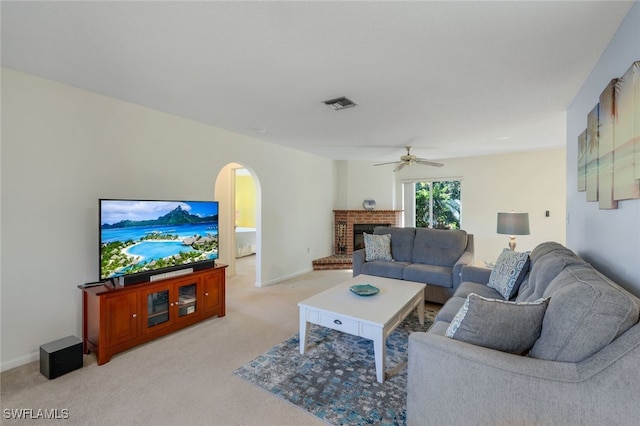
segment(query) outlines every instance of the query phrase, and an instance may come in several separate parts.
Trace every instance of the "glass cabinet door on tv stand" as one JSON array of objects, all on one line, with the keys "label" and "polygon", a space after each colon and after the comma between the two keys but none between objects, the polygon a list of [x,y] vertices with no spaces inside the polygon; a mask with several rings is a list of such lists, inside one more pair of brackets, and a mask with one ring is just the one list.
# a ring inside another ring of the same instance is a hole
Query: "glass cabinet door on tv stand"
[{"label": "glass cabinet door on tv stand", "polygon": [[173,318],[170,308],[171,292],[171,287],[167,285],[161,286],[156,285],[141,291],[141,299],[143,312],[142,325],[142,329],[144,333],[153,332],[171,325]]},{"label": "glass cabinet door on tv stand", "polygon": [[197,310],[197,287],[195,283],[189,284],[181,285],[177,287],[178,293],[178,299],[177,303],[178,311],[178,316],[179,318],[194,314],[196,314]]},{"label": "glass cabinet door on tv stand", "polygon": [[147,294],[147,327],[153,327],[168,322],[170,318],[169,315],[169,289],[159,291]]},{"label": "glass cabinet door on tv stand", "polygon": [[157,329],[167,326],[175,322],[186,320],[187,317],[194,316],[198,313],[197,289],[199,284],[187,277],[174,281],[171,285],[160,287],[154,286],[153,288],[143,291],[146,305],[146,317],[144,325],[148,332],[152,332]]}]

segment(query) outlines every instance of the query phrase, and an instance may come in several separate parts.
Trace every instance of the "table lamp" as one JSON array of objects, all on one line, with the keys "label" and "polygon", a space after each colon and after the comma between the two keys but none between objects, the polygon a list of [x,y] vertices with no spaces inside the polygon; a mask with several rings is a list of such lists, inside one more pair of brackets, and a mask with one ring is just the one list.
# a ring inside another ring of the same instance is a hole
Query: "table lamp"
[{"label": "table lamp", "polygon": [[517,235],[528,235],[530,234],[528,213],[497,213],[497,234],[503,234],[510,235],[509,247],[513,252],[516,246],[515,237]]}]

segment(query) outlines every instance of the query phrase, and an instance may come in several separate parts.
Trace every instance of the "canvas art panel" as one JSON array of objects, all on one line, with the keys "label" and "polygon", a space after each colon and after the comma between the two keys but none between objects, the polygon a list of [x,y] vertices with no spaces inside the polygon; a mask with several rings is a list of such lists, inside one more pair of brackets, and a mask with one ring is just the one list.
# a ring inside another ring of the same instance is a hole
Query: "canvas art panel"
[{"label": "canvas art panel", "polygon": [[587,201],[598,201],[598,165],[599,159],[598,155],[599,115],[599,105],[596,105],[587,116],[587,137],[586,142],[587,146],[586,159],[586,197]]},{"label": "canvas art panel", "polygon": [[578,164],[577,183],[577,187],[578,191],[586,191],[586,166],[587,160],[587,131],[586,129],[579,135],[578,142]]},{"label": "canvas art panel", "polygon": [[635,168],[634,179],[640,180],[640,74],[640,60],[633,63],[635,79],[634,77],[634,126],[635,148]]},{"label": "canvas art panel", "polygon": [[640,113],[635,107],[635,89],[640,83],[640,62],[635,62],[616,83],[614,98],[615,102],[614,149],[614,167],[613,174],[614,200],[620,200],[640,198],[640,176],[635,177],[636,150],[640,149],[635,132],[635,123],[639,120],[635,117]]},{"label": "canvas art panel", "polygon": [[618,79],[612,79],[600,96],[598,151],[598,199],[600,209],[610,209],[617,208],[617,203],[613,197],[614,150],[616,108],[615,99],[615,86]]}]

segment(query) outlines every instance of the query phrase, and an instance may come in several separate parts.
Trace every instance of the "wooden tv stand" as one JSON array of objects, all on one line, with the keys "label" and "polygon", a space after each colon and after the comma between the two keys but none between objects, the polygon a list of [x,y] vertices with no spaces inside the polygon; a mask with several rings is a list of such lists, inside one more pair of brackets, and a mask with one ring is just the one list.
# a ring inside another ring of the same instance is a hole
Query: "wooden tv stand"
[{"label": "wooden tv stand", "polygon": [[214,316],[225,317],[225,265],[219,264],[211,268],[158,281],[122,286],[111,287],[106,284],[87,288],[78,286],[83,292],[83,342],[84,354],[95,350],[98,366],[110,361],[112,355]]}]

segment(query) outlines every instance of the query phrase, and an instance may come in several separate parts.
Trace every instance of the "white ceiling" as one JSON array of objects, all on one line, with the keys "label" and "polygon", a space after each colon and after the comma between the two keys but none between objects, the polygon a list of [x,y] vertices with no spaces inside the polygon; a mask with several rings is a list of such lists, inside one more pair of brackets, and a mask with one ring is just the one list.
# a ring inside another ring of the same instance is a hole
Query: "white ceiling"
[{"label": "white ceiling", "polygon": [[[565,112],[634,1],[568,1],[274,2],[2,2],[2,65],[11,68],[272,142],[338,160],[391,161],[404,154],[403,146],[412,145],[417,156],[438,159],[560,147],[565,146]],[[321,101],[346,95],[359,106],[335,112]]]}]

